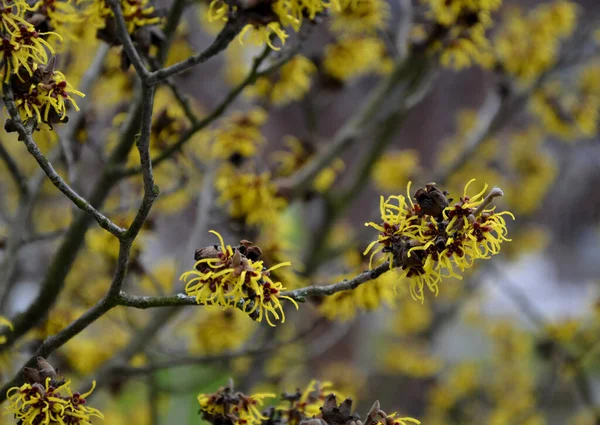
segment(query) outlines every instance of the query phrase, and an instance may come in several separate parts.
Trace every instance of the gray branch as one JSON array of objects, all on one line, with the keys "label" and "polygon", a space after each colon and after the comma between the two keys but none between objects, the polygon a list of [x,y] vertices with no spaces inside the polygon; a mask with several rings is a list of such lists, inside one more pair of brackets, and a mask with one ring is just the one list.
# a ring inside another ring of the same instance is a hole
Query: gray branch
[{"label": "gray branch", "polygon": [[86,200],[73,190],[58,174],[52,165],[39,149],[32,137],[31,129],[26,127],[21,120],[19,112],[14,102],[13,94],[10,85],[4,83],[4,102],[11,118],[11,121],[30,154],[34,157],[51,182],[79,208],[92,216],[98,223],[103,228],[117,237],[121,237],[124,230],[115,224],[108,218],[101,213]]}]

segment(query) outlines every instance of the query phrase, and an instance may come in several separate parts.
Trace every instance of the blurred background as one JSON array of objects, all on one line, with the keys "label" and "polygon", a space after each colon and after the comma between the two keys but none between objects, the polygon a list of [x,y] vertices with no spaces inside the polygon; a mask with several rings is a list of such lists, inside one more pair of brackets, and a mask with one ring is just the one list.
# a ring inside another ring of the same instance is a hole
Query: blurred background
[{"label": "blurred background", "polygon": [[[116,307],[52,355],[51,362],[86,391],[92,378],[99,381],[92,403],[103,411],[108,424],[199,424],[197,394],[213,392],[233,377],[239,390],[281,393],[304,389],[312,379],[330,382],[339,393],[355,400],[356,411],[363,415],[377,398],[387,411],[419,418],[425,425],[485,423],[490,425],[597,424],[600,419],[600,299],[598,275],[600,264],[600,144],[598,138],[600,102],[600,4],[596,1],[505,1],[481,21],[484,41],[463,21],[446,25],[435,11],[454,2],[430,0],[420,2],[372,0],[361,13],[323,12],[291,37],[260,66],[260,71],[297,48],[300,53],[274,72],[259,77],[203,128],[194,125],[221,105],[231,91],[241,85],[264,47],[234,40],[224,53],[176,77],[156,90],[151,155],[157,158],[191,128],[197,128],[181,148],[154,167],[161,193],[135,245],[124,290],[135,295],[166,295],[185,292],[179,274],[194,267],[194,250],[219,242],[208,230],[217,230],[231,246],[246,238],[261,247],[267,266],[289,260],[293,266],[272,273],[288,289],[333,283],[355,276],[370,266],[363,251],[378,234],[364,222],[380,223],[379,196],[405,194],[433,181],[457,202],[467,181],[476,179],[469,193],[497,185],[506,194],[495,203],[515,215],[500,254],[465,271],[463,279],[443,279],[438,296],[427,294],[423,303],[410,298],[407,282],[391,272],[352,291],[305,301],[298,312],[286,305],[286,322],[272,328],[235,309],[198,306],[144,310]],[[57,45],[59,65],[73,86],[87,93],[80,112],[71,111],[69,125],[35,132],[35,140],[61,173],[83,195],[91,193],[125,127],[139,89],[133,68],[122,70],[120,48],[98,40],[96,27],[80,21],[69,24],[72,37]],[[78,211],[46,178],[14,135],[3,133],[0,141],[30,181],[40,181],[38,196],[25,210],[7,167],[0,163],[0,314],[9,318],[28,308]],[[46,337],[56,334],[99,300],[108,289],[116,264],[119,241],[92,223],[67,274],[63,291],[42,322],[2,356],[0,382],[7,381]],[[315,179],[292,191],[288,180],[339,140],[340,133],[403,58],[416,63],[424,57],[428,65],[390,91],[386,101],[321,168]],[[223,22],[209,22],[209,3],[195,2],[187,5],[165,63],[180,61],[211,44]],[[131,173],[112,187],[101,210],[120,226],[130,222],[139,206],[143,188],[140,174]],[[140,157],[133,151],[123,166],[136,168]],[[410,84],[419,84],[418,96],[409,103]],[[155,9],[167,11],[174,5],[161,1]],[[448,30],[444,38],[435,38],[440,25]],[[173,366],[152,367],[174,359]],[[8,414],[0,422],[12,423]]]}]

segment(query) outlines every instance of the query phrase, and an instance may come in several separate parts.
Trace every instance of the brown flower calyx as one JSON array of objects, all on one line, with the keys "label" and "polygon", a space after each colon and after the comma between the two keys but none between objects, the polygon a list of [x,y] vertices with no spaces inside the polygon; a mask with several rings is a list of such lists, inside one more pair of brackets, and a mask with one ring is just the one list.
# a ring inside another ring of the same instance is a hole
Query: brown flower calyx
[{"label": "brown flower calyx", "polygon": [[36,361],[38,366],[35,368],[25,367],[23,370],[23,374],[26,382],[32,384],[39,384],[44,386],[47,379],[50,378],[50,386],[59,387],[65,383],[64,379],[57,379],[57,370],[42,357],[38,357]]},{"label": "brown flower calyx", "polygon": [[415,199],[418,203],[420,215],[426,214],[437,218],[441,217],[444,209],[449,206],[450,201],[447,197],[448,193],[447,191],[442,191],[437,187],[435,183],[429,183],[423,188],[418,189],[415,193]]},{"label": "brown flower calyx", "polygon": [[[262,249],[249,241],[244,239],[240,241],[239,245],[233,248],[233,255],[229,260],[229,264],[226,265],[235,268],[237,273],[241,274],[244,270],[249,271],[253,271],[250,261],[256,261],[260,260],[262,253]],[[213,245],[196,249],[194,257],[195,261],[213,258],[218,259],[224,257],[220,245]],[[201,263],[196,266],[197,270],[201,271],[207,271],[209,268],[206,263]]]},{"label": "brown flower calyx", "polygon": [[348,398],[338,405],[336,397],[334,394],[329,394],[326,398],[323,405],[320,409],[321,413],[320,415],[325,422],[331,425],[350,425],[360,420],[360,417],[356,414],[351,414],[352,403],[352,399]]}]

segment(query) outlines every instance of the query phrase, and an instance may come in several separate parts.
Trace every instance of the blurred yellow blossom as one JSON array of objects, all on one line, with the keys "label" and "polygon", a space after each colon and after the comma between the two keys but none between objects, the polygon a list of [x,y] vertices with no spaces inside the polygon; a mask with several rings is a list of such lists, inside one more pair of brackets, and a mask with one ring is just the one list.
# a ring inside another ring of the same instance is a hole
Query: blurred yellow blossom
[{"label": "blurred yellow blossom", "polygon": [[382,192],[387,193],[397,192],[405,188],[409,180],[417,174],[420,170],[419,162],[420,160],[420,155],[418,151],[410,149],[395,151],[384,153],[374,166],[372,176],[376,189]]}]

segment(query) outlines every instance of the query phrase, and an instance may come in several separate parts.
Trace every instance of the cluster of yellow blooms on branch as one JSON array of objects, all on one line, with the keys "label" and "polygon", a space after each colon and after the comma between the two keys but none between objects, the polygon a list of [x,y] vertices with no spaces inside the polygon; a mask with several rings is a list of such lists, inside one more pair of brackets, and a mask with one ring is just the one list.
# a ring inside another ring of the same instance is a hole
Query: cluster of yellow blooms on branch
[{"label": "cluster of yellow blooms on branch", "polygon": [[[56,52],[47,39],[52,36],[61,39],[61,35],[51,31],[42,31],[40,22],[36,22],[31,12],[32,8],[24,1],[7,2],[3,0],[0,18],[0,31],[2,38],[3,82],[11,85],[17,107],[23,120],[34,118],[50,125],[67,121],[67,108],[70,104],[76,111],[78,107],[71,95],[83,96],[83,93],[76,90],[68,83],[64,75],[55,69],[56,57],[50,56]],[[30,20],[37,23],[37,28]]]},{"label": "cluster of yellow blooms on branch", "polygon": [[371,252],[370,264],[378,253],[383,253],[382,260],[388,260],[390,268],[399,267],[403,270],[402,276],[411,279],[410,292],[413,298],[423,302],[425,286],[437,296],[439,282],[446,277],[462,278],[460,273],[473,266],[475,259],[487,259],[499,252],[503,241],[508,241],[505,216],[515,217],[509,212],[497,212],[494,208],[487,208],[495,197],[504,195],[500,189],[494,188],[485,196],[487,185],[480,192],[473,196],[468,196],[468,190],[474,179],[466,184],[462,197],[452,206],[452,199],[447,198],[448,193],[441,190],[433,183],[417,190],[414,195],[415,203],[410,195],[410,182],[408,196],[396,195],[385,199],[381,197],[380,207],[382,220],[381,224],[370,222],[365,224],[380,232],[377,239],[366,248],[365,254]]},{"label": "cluster of yellow blooms on branch", "polygon": [[19,424],[44,425],[64,424],[75,425],[89,425],[93,417],[104,419],[103,414],[96,409],[86,405],[86,399],[93,391],[95,387],[95,380],[91,390],[83,394],[71,391],[70,382],[58,379],[54,368],[44,359],[40,357],[37,360],[37,368],[25,368],[24,374],[28,382],[18,387],[10,388],[7,393],[9,403],[8,410],[13,413]]},{"label": "cluster of yellow blooms on branch", "polygon": [[209,423],[216,425],[257,425],[277,422],[283,425],[298,425],[302,423],[310,423],[316,425],[342,425],[351,424],[378,425],[408,425],[409,423],[419,425],[420,421],[410,417],[402,417],[396,413],[388,414],[380,409],[380,405],[377,400],[363,420],[357,413],[352,413],[352,399],[348,398],[338,404],[339,393],[331,389],[331,383],[327,382],[322,383],[312,380],[303,392],[282,393],[279,405],[266,409],[260,409],[266,398],[275,398],[274,394],[263,393],[251,395],[246,395],[234,389],[233,382],[211,394],[199,394],[198,399],[202,418]]},{"label": "cluster of yellow blooms on branch", "polygon": [[219,238],[220,244],[198,249],[195,255],[197,261],[193,270],[184,273],[180,278],[186,282],[185,290],[187,294],[195,297],[198,303],[228,307],[237,307],[259,322],[265,318],[269,325],[274,326],[271,316],[276,320],[286,321],[281,300],[286,298],[298,307],[295,301],[291,298],[281,295],[283,288],[281,282],[275,282],[269,278],[270,272],[280,267],[290,265],[290,263],[280,263],[266,270],[261,260],[262,250],[247,240],[242,240],[237,248],[225,244],[221,235],[214,231],[210,231]]}]

